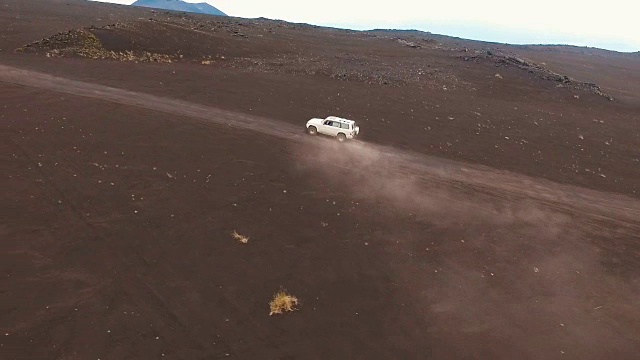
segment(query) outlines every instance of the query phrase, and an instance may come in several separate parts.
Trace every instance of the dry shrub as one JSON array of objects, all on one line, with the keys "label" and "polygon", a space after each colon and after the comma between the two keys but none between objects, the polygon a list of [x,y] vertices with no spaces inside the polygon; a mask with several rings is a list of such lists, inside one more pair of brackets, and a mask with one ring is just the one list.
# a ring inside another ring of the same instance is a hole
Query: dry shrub
[{"label": "dry shrub", "polygon": [[233,238],[239,242],[245,244],[247,244],[249,240],[249,237],[248,237],[241,235],[234,230],[232,234]]},{"label": "dry shrub", "polygon": [[281,314],[286,311],[293,311],[297,310],[295,307],[299,302],[297,298],[288,293],[284,290],[280,290],[280,291],[276,293],[270,303],[270,316],[274,314]]}]

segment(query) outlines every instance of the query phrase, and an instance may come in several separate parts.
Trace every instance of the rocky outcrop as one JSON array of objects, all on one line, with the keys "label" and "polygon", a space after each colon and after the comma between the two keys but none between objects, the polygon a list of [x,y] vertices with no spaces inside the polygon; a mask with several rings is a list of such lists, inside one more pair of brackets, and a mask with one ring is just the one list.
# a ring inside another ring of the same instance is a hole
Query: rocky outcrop
[{"label": "rocky outcrop", "polygon": [[[124,61],[155,62],[172,62],[176,60],[178,56],[163,54],[153,53],[145,51],[110,51],[104,48],[98,38],[91,32],[91,28],[87,29],[72,30],[59,33],[51,37],[36,41],[16,50],[20,52],[44,54],[48,57],[71,57],[76,56],[95,59],[104,59]],[[120,23],[106,26],[105,28],[121,26]]]},{"label": "rocky outcrop", "polygon": [[588,91],[613,101],[613,97],[603,92],[599,86],[593,83],[578,81],[567,76],[556,73],[541,65],[521,58],[515,55],[497,51],[485,50],[476,50],[474,54],[470,55],[460,56],[466,61],[491,61],[495,63],[499,66],[513,66],[535,75],[540,78],[556,82],[561,86],[579,90]]}]

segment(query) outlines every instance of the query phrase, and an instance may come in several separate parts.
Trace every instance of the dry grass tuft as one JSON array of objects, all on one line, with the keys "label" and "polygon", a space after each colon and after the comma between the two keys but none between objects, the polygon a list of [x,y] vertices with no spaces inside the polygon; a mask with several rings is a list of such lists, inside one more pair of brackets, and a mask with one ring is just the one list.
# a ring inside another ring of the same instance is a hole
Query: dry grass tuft
[{"label": "dry grass tuft", "polygon": [[241,235],[234,230],[232,234],[233,238],[239,242],[245,244],[247,244],[249,240],[249,237],[248,237]]},{"label": "dry grass tuft", "polygon": [[281,314],[285,311],[293,311],[297,310],[295,307],[299,302],[297,298],[286,292],[286,290],[281,290],[276,293],[270,303],[270,316],[274,314]]}]

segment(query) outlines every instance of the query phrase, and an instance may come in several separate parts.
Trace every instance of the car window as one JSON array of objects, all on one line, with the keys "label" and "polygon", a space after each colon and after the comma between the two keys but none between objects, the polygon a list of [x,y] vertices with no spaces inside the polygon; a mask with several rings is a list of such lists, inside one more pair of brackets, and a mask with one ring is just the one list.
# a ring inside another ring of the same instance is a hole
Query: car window
[{"label": "car window", "polygon": [[349,124],[343,123],[341,125],[342,130],[343,129],[349,129]]},{"label": "car window", "polygon": [[328,126],[332,126],[332,121],[328,120],[323,123]]},{"label": "car window", "polygon": [[334,122],[332,125],[332,126],[340,128],[340,125],[342,125],[338,122]]}]

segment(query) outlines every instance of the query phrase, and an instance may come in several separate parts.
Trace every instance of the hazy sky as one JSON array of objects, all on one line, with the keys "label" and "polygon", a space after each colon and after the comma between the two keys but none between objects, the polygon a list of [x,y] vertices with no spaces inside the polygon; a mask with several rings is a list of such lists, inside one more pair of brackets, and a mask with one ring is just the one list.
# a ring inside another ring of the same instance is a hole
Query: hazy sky
[{"label": "hazy sky", "polygon": [[[383,28],[414,29],[472,39],[519,44],[534,43],[566,44],[597,47],[621,51],[640,51],[640,4],[640,0],[611,0],[605,1],[579,0],[536,0],[523,2],[512,0],[442,0],[436,1],[402,0],[380,1],[346,0],[296,1],[274,0],[205,0],[211,4],[231,16],[254,18],[260,17],[320,25],[361,29]],[[130,4],[135,0],[99,0],[106,2]],[[185,0],[189,2],[203,2],[204,0]]]}]

